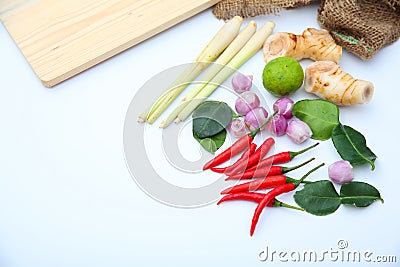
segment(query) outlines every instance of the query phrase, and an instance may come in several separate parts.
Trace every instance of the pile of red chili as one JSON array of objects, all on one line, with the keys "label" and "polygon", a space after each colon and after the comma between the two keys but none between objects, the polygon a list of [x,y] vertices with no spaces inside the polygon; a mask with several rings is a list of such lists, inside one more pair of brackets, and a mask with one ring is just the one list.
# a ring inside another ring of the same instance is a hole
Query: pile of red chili
[{"label": "pile of red chili", "polygon": [[[257,223],[262,211],[266,206],[271,207],[283,207],[301,210],[301,208],[295,207],[281,202],[276,199],[277,196],[294,190],[298,187],[300,183],[307,183],[304,178],[325,164],[322,164],[312,169],[299,180],[283,175],[288,172],[301,167],[315,159],[313,158],[297,166],[291,167],[276,166],[276,164],[286,163],[292,160],[294,157],[307,151],[318,145],[317,143],[309,147],[297,152],[283,152],[264,158],[271,149],[275,142],[273,138],[267,138],[259,147],[252,141],[261,128],[257,128],[256,130],[240,138],[229,148],[204,165],[203,170],[210,169],[215,172],[227,174],[226,180],[232,180],[253,179],[253,180],[225,189],[220,193],[226,195],[216,204],[231,200],[246,200],[258,203],[253,216],[249,235],[253,235]],[[229,166],[220,168],[215,167],[229,160],[242,152],[241,157],[234,163]],[[273,188],[266,193],[260,193],[255,191],[269,188]]]}]

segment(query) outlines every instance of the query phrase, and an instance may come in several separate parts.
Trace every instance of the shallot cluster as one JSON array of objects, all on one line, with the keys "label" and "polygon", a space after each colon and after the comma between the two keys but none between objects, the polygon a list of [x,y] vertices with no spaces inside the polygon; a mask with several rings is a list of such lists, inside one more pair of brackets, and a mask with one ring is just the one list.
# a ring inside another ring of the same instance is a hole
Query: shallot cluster
[{"label": "shallot cluster", "polygon": [[284,97],[277,100],[273,105],[273,109],[276,113],[271,121],[267,125],[268,131],[277,136],[281,136],[285,134],[295,143],[299,144],[307,140],[312,134],[311,130],[307,124],[299,120],[291,120],[288,124],[288,120],[293,118],[292,111],[294,103],[292,99]]},{"label": "shallot cluster", "polygon": [[236,73],[232,78],[232,86],[235,92],[239,94],[239,95],[235,103],[235,109],[238,114],[243,115],[243,119],[238,118],[233,120],[229,126],[229,130],[231,134],[235,137],[240,137],[246,134],[246,127],[251,131],[257,128],[266,121],[268,117],[268,113],[265,108],[260,106],[260,100],[258,96],[254,92],[250,91],[252,85],[252,81],[253,77],[250,75],[245,75],[240,73]]},{"label": "shallot cluster", "polygon": [[[251,75],[247,75],[240,73],[236,73],[232,78],[232,86],[235,92],[239,94],[239,95],[235,103],[235,109],[237,113],[244,116],[244,119],[239,118],[233,120],[229,126],[230,133],[235,137],[240,137],[246,134],[246,127],[251,131],[257,128],[265,122],[268,118],[268,113],[265,108],[260,106],[260,100],[256,93],[251,91],[253,77]],[[309,126],[301,120],[293,119],[292,110],[294,105],[294,101],[286,96],[277,100],[273,105],[273,109],[275,114],[271,120],[266,124],[265,128],[272,134],[276,136],[282,136],[286,134],[292,141],[298,144],[302,143],[312,136],[312,132]]]}]

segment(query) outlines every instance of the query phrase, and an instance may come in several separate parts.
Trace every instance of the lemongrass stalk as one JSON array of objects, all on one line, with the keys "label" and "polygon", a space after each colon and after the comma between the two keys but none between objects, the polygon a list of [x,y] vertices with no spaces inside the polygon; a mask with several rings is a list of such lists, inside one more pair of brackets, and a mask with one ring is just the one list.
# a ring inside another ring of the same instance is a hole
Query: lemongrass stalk
[{"label": "lemongrass stalk", "polygon": [[223,25],[213,38],[201,52],[194,63],[189,65],[185,71],[177,78],[167,90],[163,97],[161,97],[154,103],[150,106],[152,107],[140,115],[138,120],[143,121],[144,120],[151,124],[160,116],[183,90],[216,58],[221,54],[237,35],[240,29],[243,19],[236,15],[235,17]]},{"label": "lemongrass stalk", "polygon": [[162,113],[187,86],[211,63],[207,62],[197,62],[195,63],[191,63],[179,76],[162,94],[156,101],[139,116],[138,122],[144,122],[146,121],[151,124],[159,117]]},{"label": "lemongrass stalk", "polygon": [[161,124],[159,128],[164,128],[171,124],[175,120],[177,116],[186,106],[202,89],[209,81],[213,79],[222,68],[232,59],[249,40],[254,34],[257,26],[256,22],[251,21],[239,34],[226,49],[218,58],[214,63],[205,73],[200,80],[192,89],[181,101],[178,105]]},{"label": "lemongrass stalk", "polygon": [[137,122],[142,123],[146,122],[147,118],[149,115],[151,110],[153,110],[157,109],[160,104],[166,99],[168,95],[165,93],[163,93],[153,104],[152,106],[148,106],[145,111],[144,111],[138,116],[137,121]]},{"label": "lemongrass stalk", "polygon": [[255,53],[259,51],[265,41],[272,32],[275,26],[274,22],[268,22],[256,32],[246,44],[225,67],[207,84],[185,108],[179,113],[175,122],[177,122],[185,120],[203,100],[207,98],[211,93],[241,66],[251,58]]},{"label": "lemongrass stalk", "polygon": [[181,86],[183,91],[190,83],[193,80],[207,67],[209,63],[203,61],[200,61],[189,64],[181,74],[175,79],[156,101],[146,109],[143,113],[138,116],[138,122],[146,122],[153,113],[160,108],[162,104],[168,102],[176,91],[181,89]]}]

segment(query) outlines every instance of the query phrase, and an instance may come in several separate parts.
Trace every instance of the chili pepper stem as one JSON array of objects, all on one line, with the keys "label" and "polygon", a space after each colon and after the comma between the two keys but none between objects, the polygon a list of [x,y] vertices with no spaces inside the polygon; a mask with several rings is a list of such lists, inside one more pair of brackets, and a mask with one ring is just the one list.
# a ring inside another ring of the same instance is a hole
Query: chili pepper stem
[{"label": "chili pepper stem", "polygon": [[304,209],[299,207],[293,206],[280,201],[276,199],[275,200],[273,206],[276,207],[282,207],[296,210],[303,211],[304,211]]},{"label": "chili pepper stem", "polygon": [[282,174],[289,172],[304,166],[314,160],[316,159],[314,157],[308,160],[307,161],[295,166],[291,167],[282,167]]},{"label": "chili pepper stem", "polygon": [[295,184],[298,183],[309,184],[313,182],[309,181],[303,180],[301,183],[299,179],[296,179],[286,176],[286,181],[287,183],[291,183]]},{"label": "chili pepper stem", "polygon": [[313,172],[320,168],[321,167],[325,165],[325,163],[323,163],[321,164],[316,167],[312,169],[308,172],[300,179],[295,182],[292,183],[295,185],[296,188],[300,183],[303,183],[306,178]]},{"label": "chili pepper stem", "polygon": [[269,116],[265,122],[264,122],[257,128],[252,132],[247,135],[251,136],[253,139],[261,129],[276,115],[278,111],[275,111],[270,117]]},{"label": "chili pepper stem", "polygon": [[316,143],[302,150],[295,152],[289,152],[291,159],[292,159],[297,156],[304,153],[309,150],[317,146],[318,144],[319,146],[319,142]]}]

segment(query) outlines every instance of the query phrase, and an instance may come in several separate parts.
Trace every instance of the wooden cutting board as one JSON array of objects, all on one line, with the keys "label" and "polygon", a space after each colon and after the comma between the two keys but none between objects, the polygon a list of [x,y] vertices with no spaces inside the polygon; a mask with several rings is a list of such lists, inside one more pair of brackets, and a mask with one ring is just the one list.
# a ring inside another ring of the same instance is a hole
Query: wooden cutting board
[{"label": "wooden cutting board", "polygon": [[37,75],[45,86],[51,87],[131,47],[180,22],[216,4],[219,0],[24,0],[0,0],[0,17],[8,31]]}]

